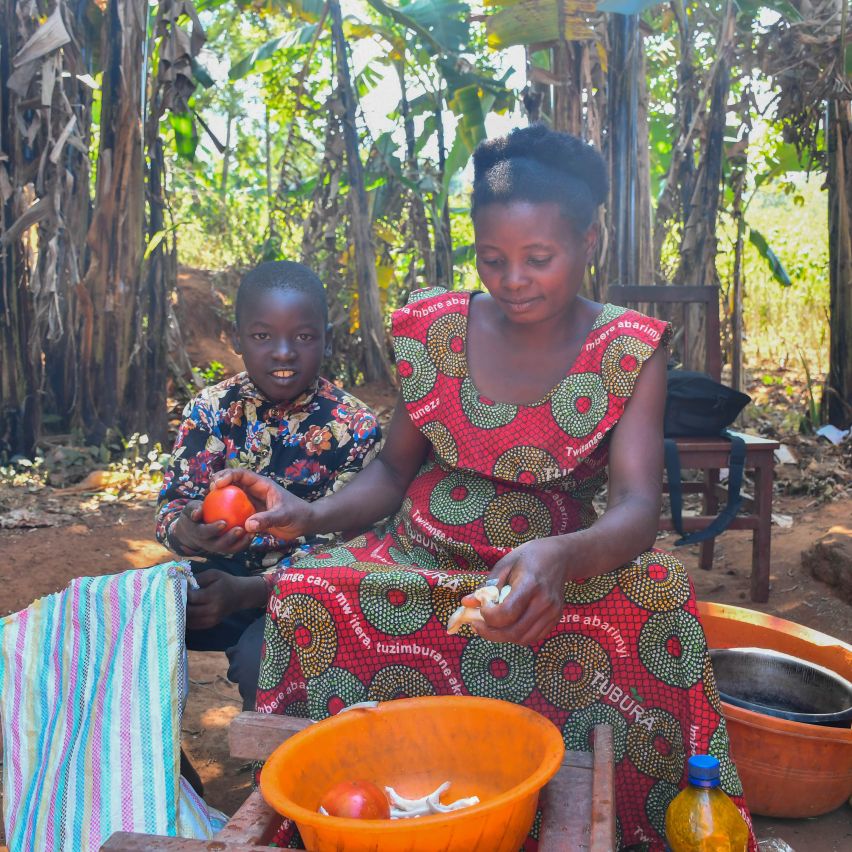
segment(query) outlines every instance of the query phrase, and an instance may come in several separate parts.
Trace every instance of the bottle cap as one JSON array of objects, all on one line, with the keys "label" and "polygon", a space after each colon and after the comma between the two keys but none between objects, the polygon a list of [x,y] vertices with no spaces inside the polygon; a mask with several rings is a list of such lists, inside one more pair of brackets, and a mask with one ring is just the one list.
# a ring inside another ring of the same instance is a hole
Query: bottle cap
[{"label": "bottle cap", "polygon": [[688,770],[689,782],[694,785],[704,787],[715,787],[720,785],[720,772],[718,759],[710,755],[694,755],[688,759]]}]

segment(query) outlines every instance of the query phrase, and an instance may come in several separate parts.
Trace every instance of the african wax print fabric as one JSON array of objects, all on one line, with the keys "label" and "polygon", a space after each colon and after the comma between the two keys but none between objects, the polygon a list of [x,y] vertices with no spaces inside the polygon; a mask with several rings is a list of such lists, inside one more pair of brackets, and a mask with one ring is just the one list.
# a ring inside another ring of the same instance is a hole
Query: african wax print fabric
[{"label": "african wax print fabric", "polygon": [[[257,710],[322,719],[356,702],[435,694],[471,694],[521,703],[547,716],[562,730],[567,749],[591,750],[590,735],[596,723],[614,727],[618,843],[662,850],[665,808],[686,781],[686,758],[695,753],[712,753],[721,761],[723,789],[744,809],[739,778],[728,754],[728,737],[692,586],[680,561],[665,552],[650,551],[612,572],[566,585],[565,607],[559,624],[544,641],[533,647],[487,642],[465,626],[458,635],[448,635],[445,626],[462,597],[483,583],[483,574],[509,551],[530,539],[573,532],[594,523],[593,496],[605,482],[609,439],[630,398],[642,366],[669,337],[666,323],[606,304],[563,380],[535,405],[510,405],[481,395],[470,376],[466,360],[467,320],[472,293],[429,291],[393,316],[396,361],[408,414],[433,446],[396,515],[381,527],[341,546],[299,557],[279,575],[268,609]],[[537,848],[535,826],[524,848]],[[287,843],[293,830],[284,826],[278,840]]]}]

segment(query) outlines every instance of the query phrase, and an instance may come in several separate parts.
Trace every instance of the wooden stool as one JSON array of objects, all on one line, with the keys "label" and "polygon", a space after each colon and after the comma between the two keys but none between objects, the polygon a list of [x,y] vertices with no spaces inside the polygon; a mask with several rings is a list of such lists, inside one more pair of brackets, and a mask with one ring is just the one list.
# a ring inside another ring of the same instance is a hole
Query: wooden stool
[{"label": "wooden stool", "polygon": [[[594,729],[594,752],[566,751],[561,769],[542,791],[540,800],[545,812],[540,831],[539,852],[613,852],[615,844],[614,765],[611,726],[601,725]],[[266,804],[258,791],[254,791],[213,840],[195,840],[122,832],[114,833],[101,848],[105,852],[142,852],[149,849],[164,852],[259,852],[273,847],[262,845],[270,841],[282,818]],[[309,719],[244,712],[233,720],[228,731],[231,756],[246,760],[263,760],[284,740],[311,724]]]}]

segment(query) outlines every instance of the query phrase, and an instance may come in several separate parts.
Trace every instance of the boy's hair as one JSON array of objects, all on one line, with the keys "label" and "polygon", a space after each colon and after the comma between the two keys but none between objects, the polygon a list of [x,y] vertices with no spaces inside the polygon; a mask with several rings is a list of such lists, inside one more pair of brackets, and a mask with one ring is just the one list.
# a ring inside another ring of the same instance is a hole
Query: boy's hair
[{"label": "boy's hair", "polygon": [[246,273],[242,278],[236,295],[235,316],[238,325],[246,304],[257,292],[273,289],[292,290],[305,294],[315,304],[321,315],[324,328],[328,322],[328,308],[324,286],[316,274],[303,264],[292,261],[283,260],[265,262]]},{"label": "boy's hair", "polygon": [[540,123],[526,128],[515,128],[506,136],[481,142],[473,153],[474,179],[470,215],[475,216],[478,209],[490,203],[509,203],[515,201],[526,201],[535,203],[550,202],[558,204],[563,215],[583,234],[595,219],[597,207],[607,199],[609,185],[607,168],[602,156],[595,148],[576,136],[551,130]]}]

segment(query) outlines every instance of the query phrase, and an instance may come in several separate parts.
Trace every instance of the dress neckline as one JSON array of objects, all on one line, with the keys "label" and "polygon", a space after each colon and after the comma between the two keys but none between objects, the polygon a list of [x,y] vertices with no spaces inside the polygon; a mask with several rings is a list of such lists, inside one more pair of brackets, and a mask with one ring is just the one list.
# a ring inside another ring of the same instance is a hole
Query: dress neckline
[{"label": "dress neckline", "polygon": [[536,402],[517,403],[491,399],[488,395],[482,393],[474,381],[469,366],[469,328],[470,308],[473,296],[477,295],[477,291],[466,291],[463,305],[464,327],[464,379],[468,382],[473,393],[479,398],[486,401],[495,406],[505,406],[516,409],[525,408],[534,408],[546,404],[561,387],[568,381],[594,333],[606,322],[613,317],[612,310],[615,306],[610,303],[603,304],[582,342],[579,351],[565,372],[564,376]]}]

